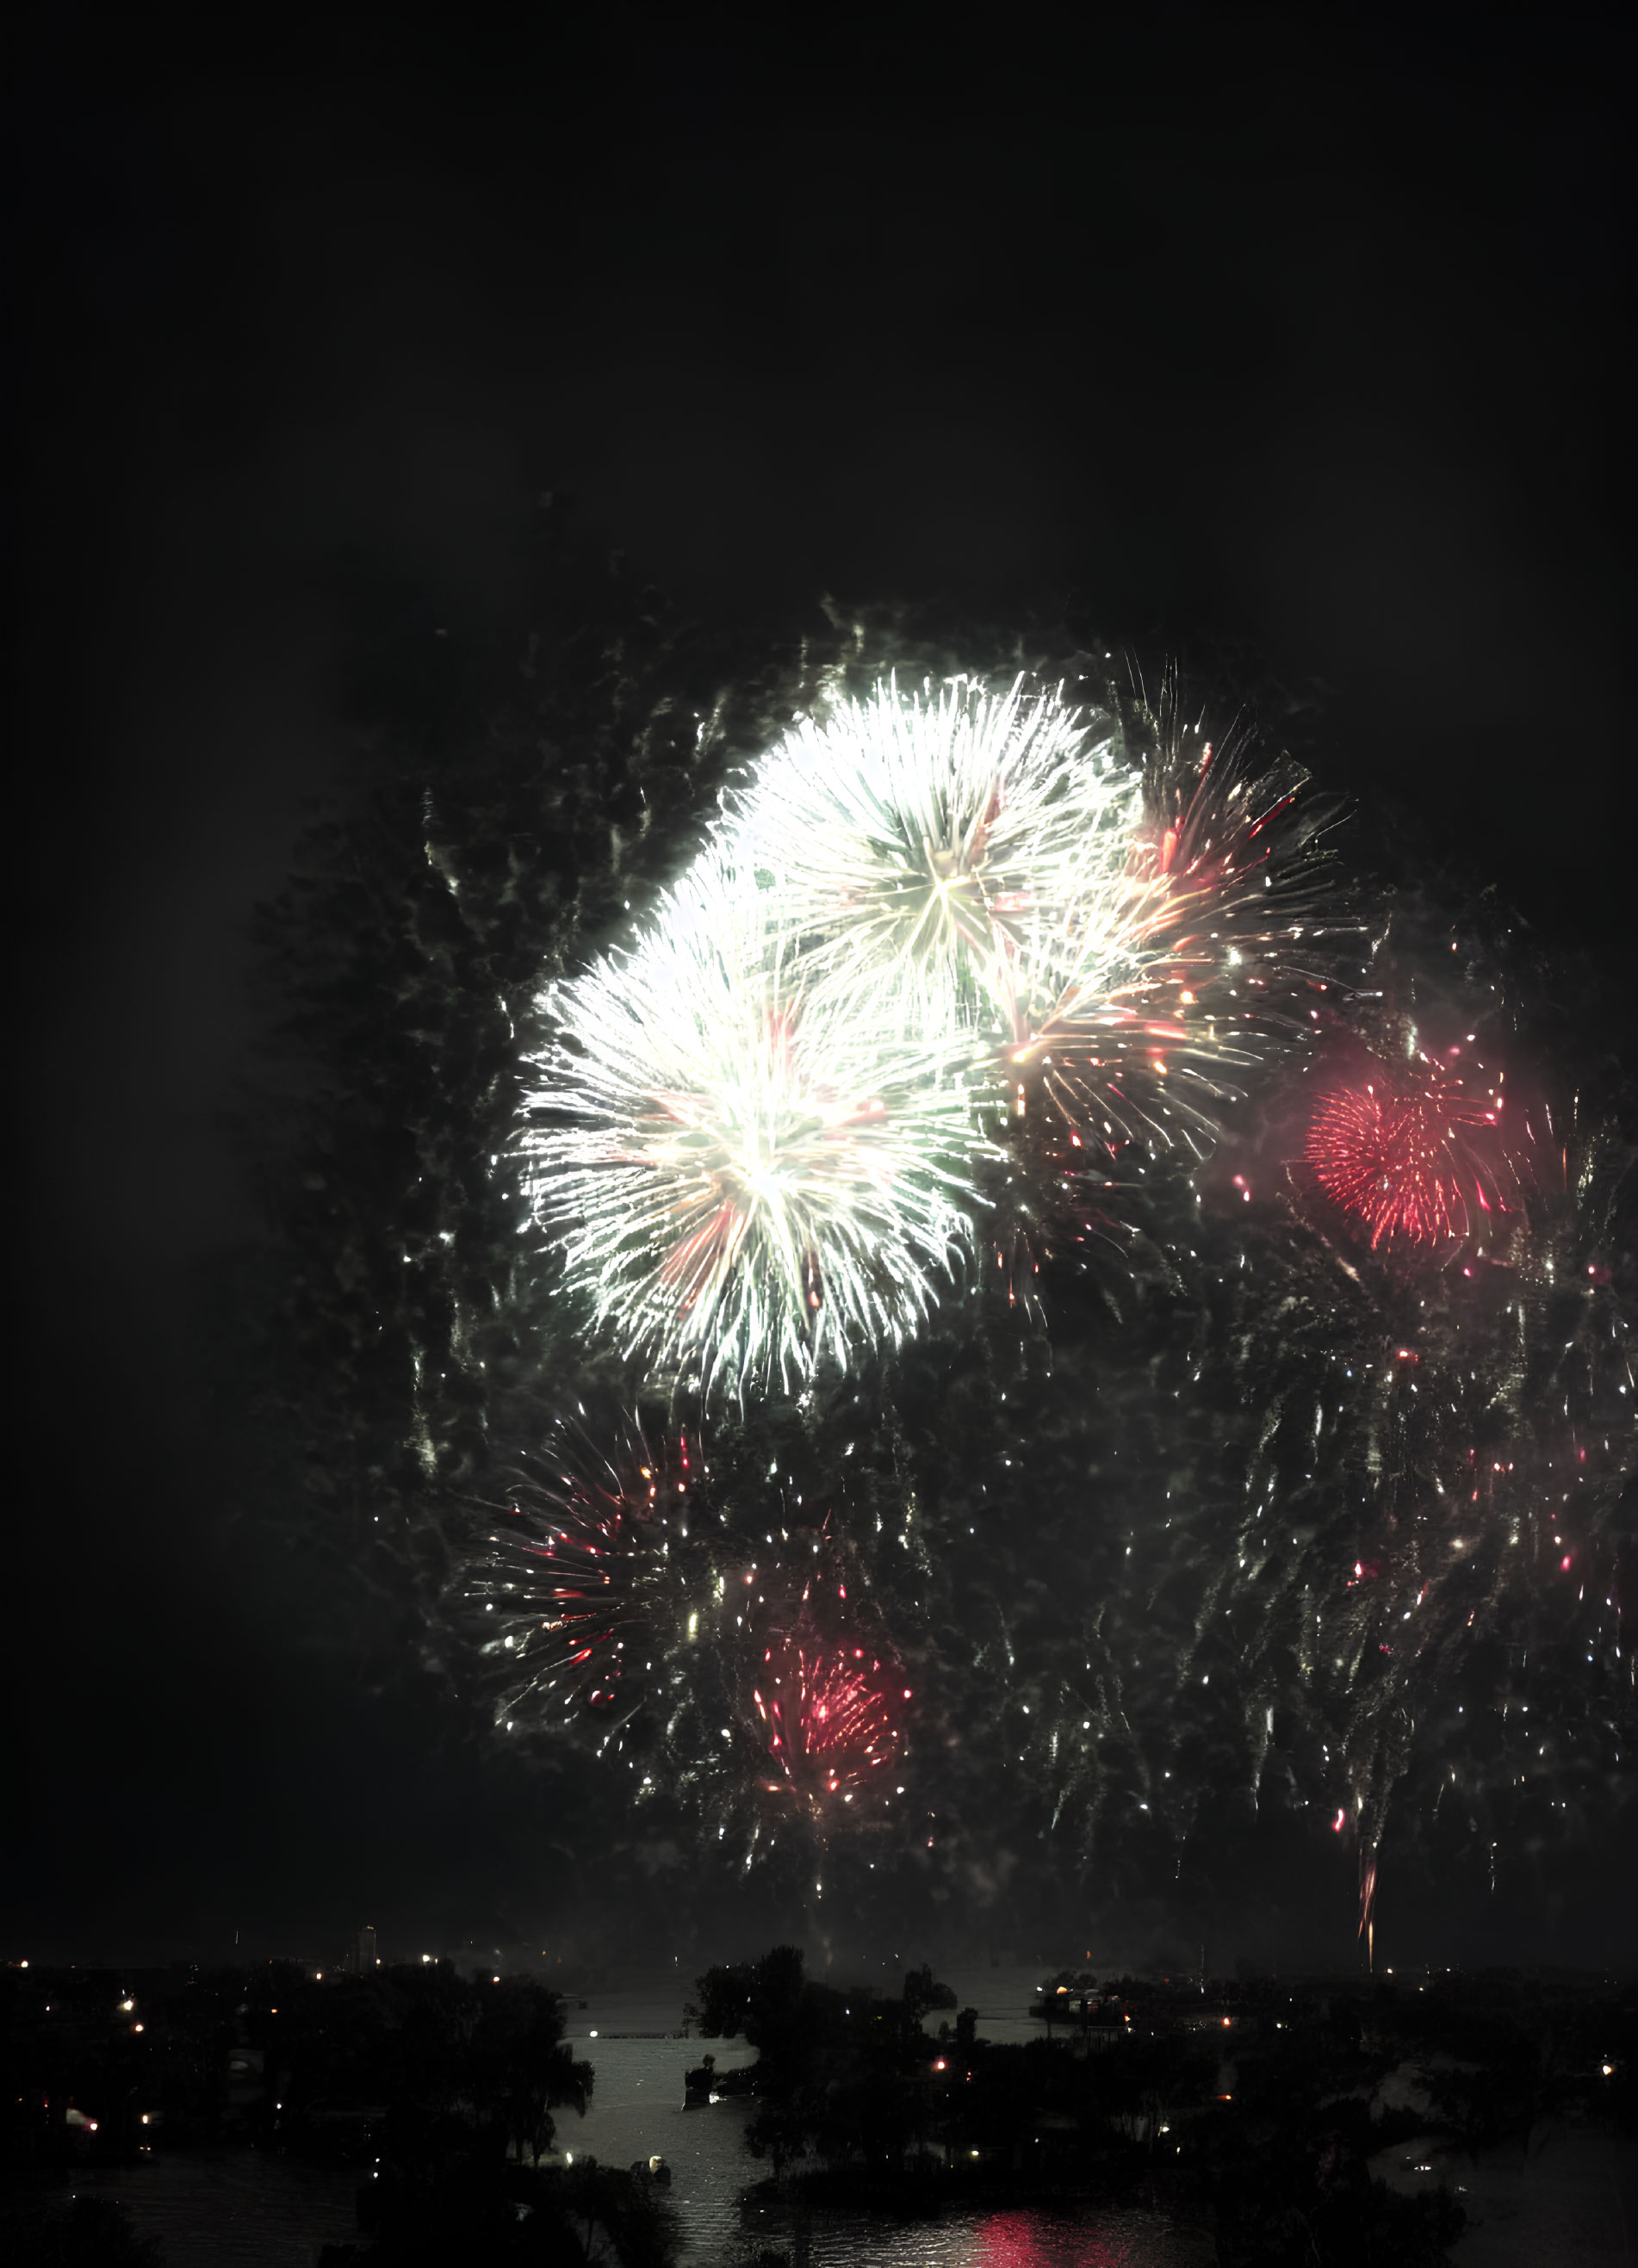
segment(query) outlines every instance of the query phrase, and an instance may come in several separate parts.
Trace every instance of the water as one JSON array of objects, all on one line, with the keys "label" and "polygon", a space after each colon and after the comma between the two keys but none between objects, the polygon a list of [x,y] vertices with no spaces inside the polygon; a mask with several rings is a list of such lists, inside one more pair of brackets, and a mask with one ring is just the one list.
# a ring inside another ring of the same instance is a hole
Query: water
[{"label": "water", "polygon": [[[577,2055],[593,2059],[596,2074],[593,2103],[583,2121],[572,2112],[559,2115],[557,2145],[578,2157],[593,2154],[601,2165],[623,2168],[658,2154],[672,2169],[671,2200],[682,2214],[689,2268],[716,2268],[741,2255],[744,2242],[738,2193],[769,2171],[743,2147],[743,2128],[751,2106],[742,2098],[684,2110],[684,2073],[711,2052],[719,2071],[753,2062],[756,2055],[743,2042],[617,2036],[642,2022],[677,2021],[676,2005],[650,1994],[600,1994],[570,2017],[569,2036]],[[1068,2213],[1029,2207],[953,2212],[934,2220],[893,2221],[852,2213],[828,2213],[796,2234],[771,2220],[764,2242],[805,2268],[1205,2268],[1213,2257],[1210,2242],[1140,2213]],[[979,2003],[986,2037],[1029,2038],[1041,2034],[1025,2014],[1036,1979],[1033,1970],[985,1975],[963,2004]]]},{"label": "water", "polygon": [[[353,2238],[356,2170],[313,2168],[295,2160],[244,2149],[180,2152],[136,2166],[83,2174],[75,2187],[115,2197],[129,2209],[139,2234],[161,2240],[166,2268],[313,2268],[323,2244]],[[764,2241],[787,2251],[802,2268],[1208,2268],[1211,2246],[1140,2213],[1064,2215],[1037,2207],[951,2214],[935,2221],[894,2222],[842,2213],[827,2215],[794,2238],[788,2228],[771,2228]],[[743,2150],[740,2135],[747,2106],[732,2101],[684,2114],[668,2091],[672,2057],[627,2054],[606,2058],[621,2073],[625,2100],[564,2124],[559,2139],[577,2154],[592,2149],[603,2164],[623,2166],[658,2148],[675,2169],[671,2198],[683,2217],[689,2268],[718,2268],[742,2255],[745,2242],[737,2202],[738,2191],[764,2170]],[[673,2043],[609,2043],[625,2050],[666,2048]],[[678,2043],[694,2061],[699,2044]]]},{"label": "water", "polygon": [[830,2217],[812,2230],[810,2250],[792,2248],[792,2259],[811,2268],[1208,2268],[1214,2256],[1209,2240],[1176,2231],[1150,2215],[1133,2213],[1056,2213],[1037,2206],[949,2214],[935,2221],[899,2224],[846,2216]]},{"label": "water", "polygon": [[[753,2061],[755,2053],[740,2042],[598,2037],[584,2048],[595,2058],[596,2082],[593,2105],[583,2121],[571,2113],[559,2120],[558,2144],[578,2157],[590,2152],[603,2165],[623,2167],[657,2154],[672,2168],[671,2199],[684,2221],[688,2261],[697,2268],[715,2268],[741,2248],[738,2193],[769,2170],[745,2150],[742,2133],[750,2106],[740,2098],[684,2111],[683,2073],[712,2051],[720,2070]],[[852,2268],[852,2264],[880,2264],[880,2268],[1193,2268],[1210,2258],[1210,2247],[1177,2235],[1148,2215],[1109,2213],[1076,2218],[1030,2207],[893,2223],[855,2214],[828,2213],[795,2239],[781,2223],[763,2240],[812,2268]]]},{"label": "water", "polygon": [[80,2171],[71,2191],[114,2197],[129,2211],[139,2235],[161,2241],[166,2268],[313,2268],[324,2244],[357,2238],[355,2197],[364,2169],[323,2167],[246,2147],[158,2153],[133,2166]]},{"label": "water", "polygon": [[658,2154],[672,2169],[670,2200],[682,2214],[693,2259],[712,2261],[725,2254],[739,2226],[736,2201],[739,2191],[767,2171],[744,2148],[742,2132],[751,2106],[742,2098],[684,2110],[684,2073],[712,2053],[720,2071],[756,2061],[755,2052],[742,2041],[590,2037],[577,2029],[570,2035],[577,2056],[590,2056],[596,2071],[593,2102],[583,2120],[572,2111],[557,2113],[557,2146],[578,2159],[589,2153],[602,2165],[621,2169]]}]

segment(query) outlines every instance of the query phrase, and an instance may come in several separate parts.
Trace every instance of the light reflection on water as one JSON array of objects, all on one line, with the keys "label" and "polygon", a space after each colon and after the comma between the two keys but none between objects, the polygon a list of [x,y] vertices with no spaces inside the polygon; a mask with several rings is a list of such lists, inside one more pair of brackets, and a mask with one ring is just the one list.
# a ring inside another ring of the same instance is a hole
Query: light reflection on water
[{"label": "light reflection on water", "polygon": [[[690,2268],[715,2268],[737,2256],[743,2243],[737,2195],[768,2171],[743,2148],[742,2130],[749,2105],[738,2099],[684,2111],[683,2073],[712,2051],[720,2071],[756,2060],[743,2042],[600,2038],[575,2050],[594,2056],[596,2075],[593,2104],[583,2121],[571,2112],[559,2117],[558,2143],[579,2157],[589,2152],[604,2165],[622,2168],[659,2154],[672,2169],[671,2200],[682,2216]],[[860,2215],[829,2214],[796,2233],[771,2227],[761,2241],[788,2254],[797,2268],[1199,2268],[1212,2258],[1211,2244],[1140,2213],[1102,2213],[1081,2217],[1029,2206],[954,2214],[933,2220],[889,2221]]]},{"label": "light reflection on water", "polygon": [[855,2263],[878,2268],[903,2263],[903,2268],[1205,2268],[1214,2257],[1210,2242],[1174,2230],[1151,2215],[1136,2213],[1058,2213],[1044,2207],[1014,2207],[946,2216],[938,2221],[895,2226],[876,2221],[838,2220],[815,2228],[810,2251],[793,2256],[813,2268],[852,2268]]},{"label": "light reflection on water", "polygon": [[[659,2154],[674,2172],[669,2195],[683,2222],[688,2268],[724,2268],[745,2257],[747,2236],[737,2204],[741,2191],[768,2170],[744,2149],[742,2133],[749,2106],[742,2099],[684,2111],[684,2073],[712,2051],[720,2071],[756,2060],[744,2042],[602,2038],[573,2043],[595,2059],[594,2104],[583,2120],[569,2110],[557,2116],[558,2146],[616,2169]],[[116,2197],[130,2209],[140,2234],[161,2239],[167,2268],[313,2268],[321,2245],[356,2236],[353,2198],[364,2169],[333,2169],[243,2147],[161,2154],[136,2166],[82,2172],[74,2186]],[[788,2253],[793,2268],[1204,2268],[1212,2248],[1143,2213],[1100,2213],[1079,2218],[1043,2208],[1010,2208],[903,2222],[831,2213],[799,2230],[771,2225],[760,2241]]]}]

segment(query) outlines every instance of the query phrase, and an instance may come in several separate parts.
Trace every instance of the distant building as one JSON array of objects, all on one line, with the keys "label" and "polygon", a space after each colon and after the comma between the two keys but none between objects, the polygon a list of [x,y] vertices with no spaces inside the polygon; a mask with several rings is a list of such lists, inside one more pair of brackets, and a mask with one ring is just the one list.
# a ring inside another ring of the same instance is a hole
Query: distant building
[{"label": "distant building", "polygon": [[369,1973],[380,1965],[376,1930],[373,1925],[365,1925],[351,1939],[342,1965],[345,1972],[358,1974]]}]

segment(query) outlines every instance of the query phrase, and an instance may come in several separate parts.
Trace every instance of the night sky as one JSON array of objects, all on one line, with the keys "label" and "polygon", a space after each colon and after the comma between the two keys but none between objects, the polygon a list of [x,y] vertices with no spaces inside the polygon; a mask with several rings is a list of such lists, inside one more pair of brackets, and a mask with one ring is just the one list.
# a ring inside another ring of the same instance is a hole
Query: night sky
[{"label": "night sky", "polygon": [[[327,1955],[367,1915],[390,1936],[520,1940],[611,1894],[581,1820],[492,1754],[372,1618],[343,1565],[283,1546],[246,1441],[279,1260],[232,1118],[275,1010],[255,970],[252,911],[278,889],[314,798],[346,800],[363,720],[350,675],[365,618],[386,649],[521,638],[541,503],[689,615],[755,646],[841,601],[899,600],[1001,625],[1065,615],[1261,688],[1376,833],[1497,890],[1540,942],[1587,958],[1575,999],[1608,1003],[1607,1049],[1622,1052],[1635,961],[1620,844],[1631,586],[1630,32],[1611,11],[1167,6],[1060,18],[1004,11],[975,33],[946,11],[814,11],[744,34],[712,12],[605,6],[572,29],[468,9],[282,11],[261,29],[161,10],[33,9],[9,71],[14,461],[12,847],[22,1270],[5,1640],[12,1756],[4,1932],[8,1957],[299,1950]],[[1626,1945],[1618,1871],[1597,1864],[1544,1913],[1443,1914],[1444,1945],[1522,1955]]]}]

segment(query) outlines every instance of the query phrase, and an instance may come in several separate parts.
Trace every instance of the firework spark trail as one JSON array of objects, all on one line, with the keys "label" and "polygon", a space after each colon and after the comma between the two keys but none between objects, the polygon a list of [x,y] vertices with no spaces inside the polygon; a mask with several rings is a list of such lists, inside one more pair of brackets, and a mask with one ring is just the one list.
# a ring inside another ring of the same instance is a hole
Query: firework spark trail
[{"label": "firework spark trail", "polygon": [[[1494,1210],[1463,1266],[1442,1268],[1359,1230],[1362,1252],[1382,1256],[1325,1278],[1323,1257],[1288,1248],[1279,1346],[1261,1322],[1244,1349],[1248,1374],[1262,1377],[1269,1420],[1263,1445],[1247,1469],[1233,1611],[1248,1673],[1281,1693],[1288,1716],[1309,1721],[1361,1845],[1361,1922],[1369,1926],[1377,1849],[1393,1790],[1416,1764],[1433,1719],[1449,1771],[1433,1801],[1457,1793],[1477,1811],[1491,1774],[1448,1759],[1484,1742],[1482,1729],[1513,1705],[1474,1671],[1487,1643],[1518,1644],[1519,1631],[1555,1626],[1592,1660],[1619,1645],[1607,1582],[1610,1524],[1634,1447],[1624,1321],[1587,1257],[1607,1234],[1620,1174],[1594,1140],[1584,1147],[1584,1167],[1551,1185],[1538,1155],[1528,1192],[1507,1216]],[[1589,1749],[1620,1743],[1614,1719]]]},{"label": "firework spark trail", "polygon": [[[1597,1283],[1596,1258],[1620,1176],[1594,1140],[1554,1190],[1538,1175],[1526,1218],[1494,1220],[1463,1269],[1383,1278],[1341,1366],[1359,1376],[1330,1412],[1320,1407],[1310,1473],[1279,1491],[1280,1509],[1310,1540],[1285,1571],[1270,1565],[1268,1538],[1243,1534],[1273,1638],[1299,1580],[1314,1600],[1309,1703],[1361,1838],[1361,1922],[1369,1926],[1377,1850],[1391,1796],[1435,1727],[1442,1774],[1431,1803],[1454,1799],[1472,1812],[1516,1810],[1516,1788],[1554,1785],[1546,1804],[1563,1809],[1597,1756],[1617,1753],[1624,1738],[1620,1705],[1603,1727],[1585,1719],[1580,1761],[1538,1741],[1526,1760],[1507,1720],[1516,1714],[1524,1729],[1556,1646],[1618,1668],[1620,1626],[1612,1602],[1611,1524],[1634,1451],[1630,1367],[1620,1309]],[[1498,1687],[1474,1672],[1489,1642],[1502,1643],[1513,1665]],[[1363,1476],[1350,1536],[1348,1492],[1324,1484],[1324,1466]],[[1500,1731],[1506,1768],[1481,1762],[1488,1726]],[[1339,1588],[1325,1557],[1345,1557],[1350,1571]]]},{"label": "firework spark trail", "polygon": [[896,1762],[902,1733],[892,1714],[893,1697],[883,1679],[893,1681],[902,1674],[861,1647],[828,1646],[818,1639],[803,1639],[765,1655],[765,1696],[758,1686],[754,1697],[758,1713],[766,1720],[769,1753],[788,1786],[811,1801],[822,1793],[852,1803],[869,1775]]},{"label": "firework spark trail", "polygon": [[[483,1506],[481,1539],[455,1584],[461,1617],[474,1644],[498,1728],[555,1757],[572,1747],[591,1753],[637,1804],[660,1806],[671,1826],[715,1844],[742,1865],[770,1846],[754,1776],[761,1743],[750,1715],[751,1632],[764,1584],[786,1581],[763,1492],[746,1490],[742,1455],[725,1478],[690,1429],[645,1427],[634,1414],[602,1408],[595,1418],[559,1424],[546,1447],[514,1476],[508,1504]],[[799,1536],[792,1547],[799,1564],[812,1564]]]},{"label": "firework spark trail", "polygon": [[[960,678],[905,696],[891,680],[801,727],[764,758],[719,838],[664,902],[633,951],[612,955],[550,998],[559,1036],[542,1057],[528,1147],[534,1210],[623,1351],[744,1391],[901,1344],[928,1311],[937,1278],[976,1242],[980,1167],[998,1112],[1031,1177],[1056,1204],[1072,1160],[1031,1158],[1030,1104],[1050,1148],[1104,1152],[1136,1138],[1204,1153],[1236,1073],[1309,1029],[1271,1011],[1267,996],[1310,902],[1317,820],[1294,818],[1303,776],[1251,777],[1236,760],[1166,754],[1140,776],[1113,762],[1108,724],[1016,682],[1003,695]],[[1014,1298],[1031,1301],[1039,1263],[1028,1197],[993,1241]]]},{"label": "firework spark trail", "polygon": [[559,1038],[540,1058],[527,1148],[530,1200],[562,1254],[570,1282],[588,1291],[594,1320],[665,1372],[696,1367],[704,1385],[791,1387],[830,1362],[843,1368],[861,1351],[900,1344],[928,1311],[937,1282],[972,1246],[978,1199],[973,1168],[985,1152],[955,1033],[928,1028],[914,999],[882,983],[867,1016],[849,996],[810,991],[758,892],[721,852],[709,852],[671,894],[634,950],[609,957],[550,998]]},{"label": "firework spark trail", "polygon": [[[793,1823],[827,1837],[841,1828],[885,1830],[901,1810],[911,1689],[854,1546],[832,1535],[830,1513],[808,1525],[797,1475],[760,1462],[779,1434],[730,1418],[708,1464],[691,1429],[654,1429],[605,1406],[598,1421],[565,1421],[513,1480],[508,1503],[479,1506],[483,1527],[451,1594],[473,1643],[497,1725],[510,1735],[587,1750],[629,1782],[633,1802],[653,1803],[743,1865],[769,1853]],[[911,1538],[903,1515],[890,1532],[897,1559]],[[793,1462],[804,1428],[786,1430],[780,1446]],[[832,1443],[830,1456],[855,1471],[848,1444]]]},{"label": "firework spark trail", "polygon": [[[1460,1819],[1509,1849],[1593,1819],[1634,1733],[1633,1683],[1623,1660],[1615,1572],[1624,1486],[1637,1447],[1627,1321],[1605,1256],[1621,1241],[1616,1211],[1627,1152],[1597,1133],[1555,1141],[1538,1106],[1509,1138],[1517,1199],[1450,1263],[1423,1244],[1372,1247],[1368,1222],[1350,1242],[1265,1200],[1238,1233],[1233,1209],[1203,1219],[1182,1258],[1201,1304],[1138,1391],[1096,1366],[1077,1422],[1032,1411],[1029,1471],[1044,1504],[1061,1503],[1096,1474],[1085,1519],[1042,1524],[1034,1557],[1055,1564],[1050,1595],[1000,1597],[1007,1643],[970,1656],[1019,1780],[1036,1788],[1054,1831],[1105,1868],[1165,1829],[1182,1850],[1206,1791],[1312,1808],[1358,1845],[1362,1927],[1369,1934],[1383,1828],[1391,1811]],[[1066,1347],[1055,1357],[1063,1388],[1074,1375]]]}]

